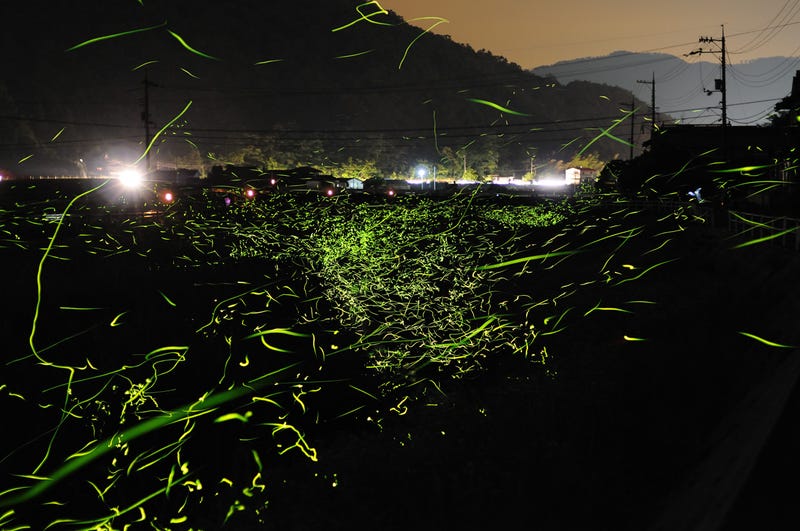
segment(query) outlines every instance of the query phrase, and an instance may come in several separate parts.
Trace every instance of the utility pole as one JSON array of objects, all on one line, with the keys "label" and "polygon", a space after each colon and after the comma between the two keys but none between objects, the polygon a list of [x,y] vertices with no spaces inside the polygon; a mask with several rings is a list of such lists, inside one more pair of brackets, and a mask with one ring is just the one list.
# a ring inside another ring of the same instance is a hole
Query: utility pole
[{"label": "utility pole", "polygon": [[723,154],[727,159],[727,129],[728,125],[727,114],[726,79],[726,42],[724,30],[724,25],[721,25],[722,30],[720,38],[706,37],[699,37],[699,43],[713,43],[718,46],[719,50],[705,50],[702,47],[685,55],[691,55],[707,53],[719,54],[721,63],[721,79],[715,79],[715,86],[714,90],[706,90],[707,95],[717,92],[721,92],[722,130],[722,142]]},{"label": "utility pole", "polygon": [[635,130],[634,126],[635,118],[635,100],[632,94],[631,101],[631,112],[630,135],[630,159],[632,160],[634,157],[634,136]]},{"label": "utility pole", "polygon": [[656,125],[656,118],[655,95],[655,76],[654,72],[653,72],[651,81],[641,80],[637,80],[637,83],[643,84],[647,84],[651,85],[651,141],[655,133]]},{"label": "utility pole", "polygon": [[145,131],[145,160],[146,172],[150,171],[150,153],[149,146],[151,141],[150,124],[151,126],[149,103],[149,87],[157,85],[149,81],[148,76],[147,69],[145,69],[145,78],[143,82],[144,86],[144,109],[141,116],[144,123]]},{"label": "utility pole", "polygon": [[629,160],[632,160],[634,157],[634,135],[635,109],[635,99],[632,94],[630,104],[620,103],[620,105],[630,105],[630,147]]}]

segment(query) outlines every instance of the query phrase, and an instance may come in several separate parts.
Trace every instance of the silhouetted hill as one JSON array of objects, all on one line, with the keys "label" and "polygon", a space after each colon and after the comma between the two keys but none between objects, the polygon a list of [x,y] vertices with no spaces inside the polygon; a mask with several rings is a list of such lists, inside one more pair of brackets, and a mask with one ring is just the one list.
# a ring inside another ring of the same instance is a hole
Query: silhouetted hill
[{"label": "silhouetted hill", "polygon": [[[94,165],[105,156],[129,162],[142,152],[145,128],[142,119],[145,72],[151,85],[148,99],[152,134],[169,124],[154,144],[154,158],[159,164],[196,163],[238,155],[240,160],[270,158],[285,165],[291,152],[297,164],[334,165],[349,158],[375,160],[382,171],[403,171],[420,162],[439,162],[443,168],[460,166],[465,153],[468,166],[484,171],[525,172],[534,153],[538,160],[568,159],[623,114],[619,103],[631,101],[629,92],[619,88],[588,83],[561,85],[541,78],[501,58],[407,24],[393,13],[354,0],[332,0],[298,3],[245,0],[225,3],[203,0],[157,0],[114,2],[103,0],[36,0],[4,7],[2,41],[6,75],[0,84],[0,118],[4,124],[0,145],[0,166],[18,172],[72,172],[81,158]],[[607,159],[628,151],[628,147],[605,136],[590,147]]]},{"label": "silhouetted hill", "polygon": [[[698,56],[692,56],[691,62],[672,55],[660,53],[639,53],[620,51],[604,56],[578,59],[535,68],[531,72],[543,76],[552,76],[562,83],[583,80],[617,86],[631,91],[639,98],[649,102],[650,86],[637,81],[651,81],[654,74],[656,85],[656,105],[659,111],[686,122],[703,124],[719,122],[721,114],[719,108],[721,97],[717,91],[709,95],[705,91],[715,89],[714,79],[721,77],[720,63],[711,55],[705,55],[710,60],[698,60]],[[791,92],[792,79],[800,64],[798,57],[768,57],[742,63],[728,64],[726,80],[728,91],[728,119],[735,125],[765,123],[776,102]],[[693,50],[687,47],[687,53]]]}]

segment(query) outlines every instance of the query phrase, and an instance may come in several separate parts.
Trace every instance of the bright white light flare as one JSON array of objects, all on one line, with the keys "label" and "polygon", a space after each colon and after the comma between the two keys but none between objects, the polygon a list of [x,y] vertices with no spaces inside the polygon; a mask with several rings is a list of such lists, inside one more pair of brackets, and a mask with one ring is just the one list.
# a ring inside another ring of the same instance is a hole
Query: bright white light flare
[{"label": "bright white light flare", "polygon": [[137,188],[141,186],[143,181],[143,175],[138,170],[132,169],[127,169],[120,172],[118,177],[122,185],[127,188]]},{"label": "bright white light flare", "polygon": [[539,186],[549,188],[561,187],[566,186],[566,181],[562,179],[543,179],[535,183],[535,186]]}]

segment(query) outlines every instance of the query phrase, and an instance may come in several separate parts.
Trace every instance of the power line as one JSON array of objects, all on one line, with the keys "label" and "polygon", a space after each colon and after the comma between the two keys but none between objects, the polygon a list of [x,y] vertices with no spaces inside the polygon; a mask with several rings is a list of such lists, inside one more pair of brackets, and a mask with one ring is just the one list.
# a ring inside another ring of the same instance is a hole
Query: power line
[{"label": "power line", "polygon": [[[794,57],[794,54],[800,51],[800,45],[793,53],[793,56],[784,59],[779,63],[767,71],[760,74],[748,74],[740,71],[731,65],[730,71],[733,77],[742,84],[749,87],[758,88],[767,86],[784,77],[791,71],[796,69],[800,62],[800,57]],[[765,76],[771,76],[766,79],[756,80]]]},{"label": "power line", "polygon": [[[737,54],[748,53],[759,48],[774,38],[779,33],[790,24],[774,24],[785,10],[792,0],[788,0],[768,24],[767,27],[760,30],[756,36],[738,50],[732,53]],[[794,0],[794,4],[781,19],[781,22],[793,18],[800,10],[800,1]]]},{"label": "power line", "polygon": [[[431,126],[423,127],[347,129],[278,129],[204,128],[188,128],[192,136],[180,137],[190,140],[198,138],[214,138],[207,133],[217,133],[223,135],[280,135],[284,137],[296,135],[293,140],[315,139],[328,140],[337,135],[347,138],[374,139],[363,135],[376,134],[387,134],[412,135],[432,132]],[[499,134],[520,133],[540,133],[570,131],[576,131],[606,125],[615,120],[621,119],[621,115],[605,115],[607,116],[584,117],[561,120],[548,120],[521,122],[499,127],[485,124],[457,125],[439,128],[439,135],[446,136],[450,130],[464,136],[472,136],[488,131],[495,131]],[[137,126],[104,123],[67,121],[53,118],[37,118],[3,115],[0,118],[24,121],[34,121],[42,123],[65,124],[92,127],[108,127],[130,129],[138,129]],[[714,107],[689,107],[661,111],[664,115],[710,109]],[[69,141],[63,140],[49,144],[12,144],[27,147],[47,145],[51,146],[71,142],[97,142],[110,137],[98,139]],[[729,107],[781,101],[780,97],[728,104]],[[124,139],[134,139],[139,137],[129,136]],[[535,127],[535,131],[525,129]],[[571,127],[558,127],[571,124]],[[378,140],[384,137],[373,137]],[[252,140],[252,137],[242,136]]]},{"label": "power line", "polygon": [[727,117],[727,98],[726,75],[726,63],[727,59],[726,40],[724,25],[721,26],[721,38],[705,37],[700,37],[699,43],[707,43],[718,44],[720,50],[704,50],[702,47],[689,53],[689,55],[709,53],[715,54],[719,54],[721,63],[721,79],[715,79],[715,89],[706,91],[709,95],[713,92],[720,92],[722,97],[721,105],[722,113],[722,123],[723,151],[725,151],[726,139]]},{"label": "power line", "polygon": [[115,128],[134,129],[138,129],[138,127],[129,125],[94,122],[81,122],[77,121],[52,118],[38,118],[26,116],[14,115],[0,115],[0,119],[3,119],[15,121],[23,121],[41,123],[46,123],[60,125],[68,125],[94,127]]},{"label": "power line", "polygon": [[[598,62],[606,60],[616,59],[684,47],[696,44],[696,42],[686,42],[682,43],[637,51],[616,53],[609,56],[595,57],[573,60],[564,62],[570,66]],[[633,63],[616,66],[611,68],[592,70],[582,70],[568,71],[562,75],[565,77],[577,77],[583,75],[594,73],[605,72],[649,64],[656,62],[680,58],[671,55],[667,57],[654,59],[647,63],[637,64]],[[795,21],[763,27],[758,29],[728,34],[727,39],[763,32],[767,30],[781,29],[800,24],[800,21]],[[558,62],[557,64],[538,67],[542,69],[549,68],[559,68]],[[666,81],[658,78],[657,81],[661,82]],[[746,53],[744,51],[732,53]]]}]

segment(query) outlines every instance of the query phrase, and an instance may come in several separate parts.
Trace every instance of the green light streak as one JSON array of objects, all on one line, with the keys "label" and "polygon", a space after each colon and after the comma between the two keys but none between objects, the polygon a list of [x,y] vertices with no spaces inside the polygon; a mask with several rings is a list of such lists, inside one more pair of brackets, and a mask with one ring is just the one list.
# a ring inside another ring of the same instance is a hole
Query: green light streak
[{"label": "green light streak", "polygon": [[734,246],[730,249],[739,249],[762,243],[775,239],[800,230],[798,227],[791,227],[791,228],[784,230],[774,234],[751,240],[742,243]]},{"label": "green light streak", "polygon": [[[372,20],[372,17],[379,15],[388,15],[388,12],[380,5],[378,1],[370,1],[359,5],[356,7],[359,17],[352,21],[342,26],[332,29],[331,32],[337,32],[343,30],[363,21],[378,25],[391,26],[389,23]],[[373,5],[376,7],[376,11],[365,14],[364,9],[367,7]]]},{"label": "green light streak", "polygon": [[72,460],[67,462],[57,469],[48,478],[40,478],[38,483],[28,488],[22,493],[5,500],[0,499],[0,508],[10,507],[34,499],[50,489],[56,484],[92,462],[115,449],[118,443],[129,442],[154,431],[185,420],[213,412],[219,406],[247,395],[273,382],[273,377],[298,365],[296,363],[268,373],[250,382],[246,385],[231,390],[208,395],[199,400],[165,414],[140,422],[135,426],[96,444],[93,448]]},{"label": "green light streak", "polygon": [[504,113],[510,114],[518,116],[530,116],[532,115],[512,110],[493,102],[481,99],[473,98],[467,98],[467,101],[487,106],[500,111]]},{"label": "green light streak", "polygon": [[677,258],[674,259],[666,260],[658,263],[646,269],[639,274],[634,277],[623,279],[613,285],[616,286],[639,279],[651,271],[657,268],[675,261],[679,259]]},{"label": "green light streak", "polygon": [[398,70],[400,70],[408,56],[410,50],[415,43],[423,36],[431,31],[436,27],[441,24],[450,22],[448,20],[437,17],[421,17],[413,20],[434,20],[438,21],[415,37],[409,44],[404,51],[403,55],[398,65]]},{"label": "green light streak", "polygon": [[165,294],[161,291],[159,290],[158,292],[161,296],[171,307],[175,307],[177,306],[175,302],[174,302]]},{"label": "green light streak", "polygon": [[140,69],[159,62],[158,60],[151,60],[143,63],[137,66],[133,67],[131,71],[136,71]]},{"label": "green light streak", "polygon": [[630,314],[634,313],[632,311],[620,308],[614,307],[601,307],[600,305],[603,301],[599,301],[596,305],[585,313],[584,316],[585,317],[596,311],[603,311],[616,312]]},{"label": "green light streak", "polygon": [[80,43],[65,50],[65,52],[73,51],[88,45],[103,41],[153,30],[164,27],[168,24],[165,21],[164,23],[154,26],[145,27],[107,35],[96,37]]},{"label": "green light streak", "polygon": [[562,256],[568,256],[580,253],[580,250],[574,250],[570,251],[558,251],[524,257],[499,263],[479,266],[475,269],[478,271],[489,270],[502,268],[521,263],[526,263],[532,261],[545,260],[548,258]]},{"label": "green light streak", "polygon": [[202,79],[185,68],[181,67],[178,68],[182,71],[182,72],[195,79]]},{"label": "green light streak", "polygon": [[273,334],[277,334],[286,335],[294,337],[306,338],[311,337],[311,334],[305,333],[296,332],[290,329],[284,328],[274,328],[268,330],[260,331],[244,337],[244,339],[251,339],[255,338]]},{"label": "green light streak", "polygon": [[581,149],[578,153],[579,156],[584,154],[588,148],[603,137],[607,137],[612,139],[625,145],[630,146],[630,143],[611,135],[610,132],[612,130],[629,118],[631,118],[638,109],[638,108],[628,112],[621,118],[613,121],[612,125],[605,129],[601,129],[601,133],[596,136]]},{"label": "green light streak", "polygon": [[743,336],[747,337],[765,345],[776,348],[795,349],[799,347],[795,346],[777,343],[763,338],[751,333],[739,331],[738,333]]},{"label": "green light streak", "polygon": [[708,170],[712,173],[726,174],[729,173],[745,173],[757,170],[768,169],[775,167],[774,163],[767,165],[759,165],[745,166],[734,168],[716,170],[716,169]]},{"label": "green light streak", "polygon": [[347,59],[367,55],[374,52],[375,50],[373,49],[369,49],[371,50],[367,50],[359,52],[348,54],[333,57],[336,59]]},{"label": "green light streak", "polygon": [[285,59],[269,59],[267,60],[259,61],[253,64],[258,66],[261,65],[271,64],[285,61]]},{"label": "green light streak", "polygon": [[645,338],[639,338],[626,335],[624,335],[623,338],[625,341],[632,342],[643,342],[648,340]]},{"label": "green light streak", "polygon": [[174,32],[168,29],[167,32],[177,40],[185,49],[194,54],[207,59],[220,61],[220,59],[216,57],[207,54],[199,51],[190,46],[181,36]]},{"label": "green light streak", "polygon": [[59,232],[61,230],[66,215],[75,203],[80,199],[87,196],[105,186],[110,181],[104,181],[103,183],[72,198],[63,211],[61,216],[52,235],[49,240],[48,245],[39,263],[36,275],[36,300],[30,335],[29,336],[29,344],[32,353],[42,364],[56,366],[41,357],[34,344],[34,340],[42,302],[42,274],[45,262],[51,253]]},{"label": "green light streak", "polygon": [[171,126],[186,113],[192,104],[192,101],[189,101],[185,107],[169,122],[165,125],[154,135],[149,144],[144,151],[140,156],[132,165],[135,165],[142,161],[155,143],[166,130]]}]

